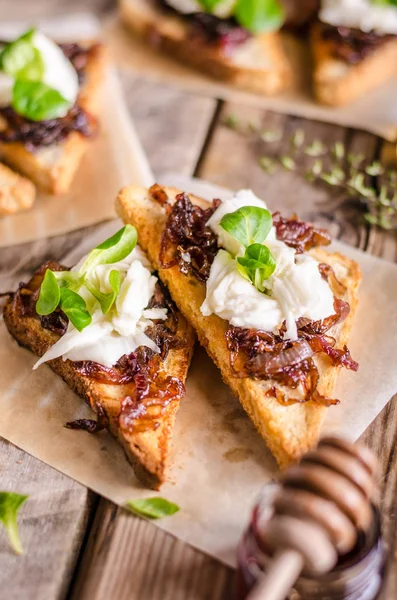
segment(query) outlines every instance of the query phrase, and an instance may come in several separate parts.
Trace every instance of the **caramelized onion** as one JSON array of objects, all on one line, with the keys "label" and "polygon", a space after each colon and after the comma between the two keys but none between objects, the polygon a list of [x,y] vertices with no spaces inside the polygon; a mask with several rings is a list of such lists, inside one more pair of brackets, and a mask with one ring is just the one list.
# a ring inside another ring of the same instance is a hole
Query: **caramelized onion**
[{"label": "caramelized onion", "polygon": [[294,342],[287,343],[286,347],[278,349],[277,346],[273,352],[265,352],[257,354],[246,363],[246,367],[249,372],[255,373],[256,377],[261,378],[263,377],[270,378],[277,374],[284,372],[285,369],[293,367],[300,364],[313,356],[314,352],[311,346],[305,339]]},{"label": "caramelized onion", "polygon": [[96,433],[108,427],[109,421],[108,417],[105,411],[101,405],[97,402],[95,406],[95,411],[97,415],[97,421],[90,419],[79,419],[71,422],[67,422],[65,425],[66,428],[76,430],[83,430],[89,433]]},{"label": "caramelized onion", "polygon": [[119,417],[120,428],[127,432],[145,431],[151,428],[157,428],[160,424],[159,420],[171,402],[181,397],[185,390],[183,383],[177,378],[166,375],[160,356],[145,348],[138,358],[139,370],[134,378],[135,388],[133,392],[123,400]]},{"label": "caramelized onion", "polygon": [[220,203],[220,200],[214,200],[210,209],[203,209],[192,204],[187,194],[181,193],[176,197],[176,201],[170,210],[162,236],[160,254],[160,263],[163,269],[167,269],[178,265],[181,272],[186,274],[191,273],[200,281],[204,282],[208,279],[212,263],[218,250],[217,236],[206,224]]},{"label": "caramelized onion", "polygon": [[288,219],[281,216],[279,212],[273,213],[273,224],[276,229],[276,235],[278,239],[296,250],[297,253],[302,253],[307,251],[314,247],[329,245],[331,241],[329,233],[324,229],[318,228],[311,224],[300,220],[294,215]]},{"label": "caramelized onion", "polygon": [[334,270],[331,265],[325,263],[321,263],[318,268],[322,276],[328,283],[332,291],[335,296],[342,296],[346,293],[346,288],[337,278],[335,274]]},{"label": "caramelized onion", "polygon": [[266,394],[274,397],[282,404],[311,401],[327,406],[338,403],[338,400],[328,398],[319,393],[318,389],[319,373],[313,359],[315,355],[326,355],[334,366],[343,367],[356,371],[359,365],[351,358],[349,350],[345,345],[342,349],[335,349],[335,338],[324,334],[334,326],[343,321],[348,316],[350,308],[347,302],[335,297],[334,302],[335,314],[321,321],[313,322],[306,319],[299,319],[297,323],[298,331],[298,341],[284,340],[285,326],[276,334],[233,327],[229,326],[225,336],[230,355],[230,362],[236,377],[253,377],[257,379],[277,381],[280,385],[295,389],[301,386],[303,394],[298,397],[288,396],[281,390],[273,385]]}]

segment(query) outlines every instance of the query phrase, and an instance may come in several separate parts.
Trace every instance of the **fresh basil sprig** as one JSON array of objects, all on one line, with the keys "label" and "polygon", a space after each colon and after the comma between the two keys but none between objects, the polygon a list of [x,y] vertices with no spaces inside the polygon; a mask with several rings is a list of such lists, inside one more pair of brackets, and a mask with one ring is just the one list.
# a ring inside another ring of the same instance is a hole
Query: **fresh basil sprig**
[{"label": "fresh basil sprig", "polygon": [[245,247],[255,243],[261,244],[266,238],[272,227],[272,214],[267,210],[259,207],[251,206],[245,206],[232,213],[224,215],[220,223],[221,227],[241,243]]},{"label": "fresh basil sprig", "polygon": [[22,504],[27,500],[28,496],[10,492],[0,492],[0,521],[2,521],[7,531],[10,544],[14,551],[18,554],[22,554],[23,551],[19,535],[17,520],[17,514]]},{"label": "fresh basil sprig", "polygon": [[34,27],[12,42],[8,43],[2,50],[0,54],[0,69],[13,78],[14,82],[12,91],[11,106],[16,112],[24,117],[34,121],[40,121],[58,118],[64,116],[72,104],[58,91],[44,82],[46,66],[42,54],[34,44],[35,31]]},{"label": "fresh basil sprig", "polygon": [[223,0],[198,0],[200,5],[202,6],[205,11],[211,13],[215,7],[225,1]]},{"label": "fresh basil sprig", "polygon": [[111,264],[119,262],[128,256],[136,246],[137,240],[137,233],[135,228],[130,225],[126,225],[115,234],[90,252],[80,271],[83,274],[101,264]]},{"label": "fresh basil sprig", "polygon": [[[277,30],[283,25],[285,18],[285,12],[280,0],[236,0],[232,14],[240,25],[255,34],[263,32]],[[215,9],[226,0],[199,0],[200,4],[206,12],[213,13]]]},{"label": "fresh basil sprig", "polygon": [[90,280],[90,274],[97,266],[116,263],[121,261],[133,251],[137,242],[137,233],[133,225],[126,225],[114,235],[91,251],[78,272],[69,271],[55,272],[47,269],[41,285],[39,297],[36,306],[36,312],[42,316],[50,314],[59,307],[66,315],[74,326],[80,331],[92,323],[92,317],[88,309],[84,298],[77,293],[84,284],[100,305],[103,314],[107,314],[113,306],[120,291],[121,283],[121,273],[116,269],[111,270],[109,274],[109,282],[112,292],[106,294],[101,292]]},{"label": "fresh basil sprig", "polygon": [[121,273],[116,270],[112,270],[109,275],[109,284],[112,290],[112,292],[106,294],[97,289],[97,288],[88,281],[86,281],[86,287],[99,303],[103,314],[107,314],[112,307],[119,293],[121,285]]},{"label": "fresh basil sprig", "polygon": [[180,510],[179,506],[161,497],[152,497],[154,498],[139,499],[128,501],[127,505],[130,510],[136,514],[152,519],[157,519],[169,516],[171,516]]},{"label": "fresh basil sprig", "polygon": [[60,289],[60,301],[59,305],[61,309],[76,328],[80,332],[92,322],[92,318],[89,312],[88,312],[85,300],[77,293],[65,287]]},{"label": "fresh basil sprig", "polygon": [[247,206],[239,209],[232,213],[226,214],[221,220],[220,224],[223,229],[231,235],[245,247],[245,255],[237,258],[239,272],[247,279],[252,282],[259,291],[264,291],[263,281],[269,278],[274,272],[276,268],[276,262],[271,252],[268,247],[263,245],[273,225],[272,216],[270,212],[264,208],[251,206]]},{"label": "fresh basil sprig", "polygon": [[255,34],[267,31],[273,31],[279,29],[283,24],[285,17],[284,9],[279,0],[237,0],[235,11],[235,16],[238,22],[244,27]]},{"label": "fresh basil sprig", "polygon": [[252,282],[259,291],[264,291],[263,281],[269,278],[274,272],[276,268],[276,262],[271,252],[268,247],[257,243],[251,245],[247,248],[244,256],[237,258],[240,273]]},{"label": "fresh basil sprig", "polygon": [[14,84],[12,92],[12,106],[17,113],[33,121],[40,121],[54,119],[63,116],[70,106],[70,102],[63,97],[58,91],[41,81],[33,81],[17,79]]},{"label": "fresh basil sprig", "polygon": [[36,304],[36,311],[40,316],[48,315],[55,311],[59,304],[60,300],[60,288],[55,273],[48,269],[46,271],[41,285],[39,298]]},{"label": "fresh basil sprig", "polygon": [[10,75],[16,79],[35,81],[39,81],[43,76],[45,67],[44,62],[40,53],[34,46],[32,42],[36,29],[30,29],[20,37],[5,46],[0,55],[0,66],[1,70]]}]

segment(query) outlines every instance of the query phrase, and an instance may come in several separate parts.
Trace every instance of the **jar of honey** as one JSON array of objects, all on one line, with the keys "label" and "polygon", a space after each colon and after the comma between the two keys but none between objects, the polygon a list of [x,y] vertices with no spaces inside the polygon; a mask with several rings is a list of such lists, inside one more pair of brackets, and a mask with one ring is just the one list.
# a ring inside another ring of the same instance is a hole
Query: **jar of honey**
[{"label": "jar of honey", "polygon": [[[367,532],[358,532],[356,545],[347,555],[341,556],[332,571],[326,574],[314,577],[307,573],[303,572],[288,596],[288,600],[374,600],[379,597],[384,576],[385,556],[384,545],[382,540],[379,510],[373,505],[373,518],[372,525]],[[252,513],[251,522],[238,547],[238,567],[237,578],[238,600],[245,600],[250,591],[267,570],[271,562],[272,558],[264,542],[265,533],[267,524],[274,514],[273,505],[273,500],[281,488],[280,484],[269,484],[264,488],[259,500]],[[306,540],[309,545],[311,540]]]}]

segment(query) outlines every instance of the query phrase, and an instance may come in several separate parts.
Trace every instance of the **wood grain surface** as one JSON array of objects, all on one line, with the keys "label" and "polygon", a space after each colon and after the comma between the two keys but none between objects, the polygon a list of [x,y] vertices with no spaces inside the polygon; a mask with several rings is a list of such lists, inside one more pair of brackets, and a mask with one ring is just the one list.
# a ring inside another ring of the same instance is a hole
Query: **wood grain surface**
[{"label": "wood grain surface", "polygon": [[[234,572],[155,527],[89,492],[82,486],[4,441],[0,441],[0,488],[29,494],[30,498],[20,511],[20,530],[26,553],[16,558],[9,550],[4,531],[0,530],[0,599],[15,600],[183,600],[226,600],[234,597]],[[397,260],[397,238],[395,233],[387,233],[365,224],[363,218],[364,207],[327,187],[309,184],[299,173],[282,170],[272,176],[263,172],[258,161],[261,156],[281,156],[288,151],[290,137],[296,129],[304,129],[307,140],[321,139],[327,146],[342,140],[349,150],[363,152],[368,159],[391,156],[394,150],[370,134],[273,113],[250,107],[223,103],[185,93],[174,88],[146,81],[124,70],[121,75],[129,109],[156,176],[171,171],[196,175],[231,188],[251,187],[274,208],[293,213],[328,227],[333,235],[361,249],[393,261]],[[376,451],[382,463],[382,502],[386,537],[389,549],[389,570],[383,600],[394,600],[397,596],[397,520],[396,509],[397,487],[397,404],[392,400],[364,434],[363,441]],[[96,229],[92,227],[69,235],[9,249],[2,249],[0,255],[0,290],[11,289],[48,258],[59,259]],[[115,5],[109,0],[71,0],[65,5],[64,0],[1,0],[0,19],[56,14],[87,9],[102,15]],[[283,134],[279,142],[267,145],[255,135],[244,135],[225,126],[225,119],[230,113],[265,130],[280,130]]]}]

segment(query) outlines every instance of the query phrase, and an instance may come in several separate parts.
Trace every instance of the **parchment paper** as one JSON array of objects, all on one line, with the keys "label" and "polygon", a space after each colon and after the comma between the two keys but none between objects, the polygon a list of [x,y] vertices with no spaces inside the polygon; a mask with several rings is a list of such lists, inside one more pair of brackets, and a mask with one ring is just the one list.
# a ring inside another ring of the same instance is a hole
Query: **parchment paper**
[{"label": "parchment paper", "polygon": [[[252,505],[262,485],[277,474],[275,462],[236,400],[222,382],[218,371],[202,349],[197,349],[187,381],[187,395],[181,404],[174,435],[174,461],[170,482],[163,486],[161,495],[178,503],[182,510],[173,517],[157,522],[160,527],[229,565],[234,565],[236,544],[248,520]],[[0,435],[105,497],[122,506],[130,499],[155,495],[142,487],[137,481],[118,444],[105,432],[96,435],[64,429],[63,425],[68,421],[93,415],[87,406],[45,365],[35,372],[30,371],[36,359],[30,352],[19,347],[0,322],[0,379],[3,389],[0,399]],[[335,244],[335,248],[359,261],[364,275],[360,293],[360,301],[349,345],[353,356],[360,364],[359,373],[341,371],[335,395],[343,400],[338,408],[330,408],[326,428],[356,440],[397,390],[397,370],[394,365],[397,348],[397,269],[395,265],[362,253],[342,244]],[[209,198],[223,196],[224,192],[218,188],[173,176],[163,183],[173,183],[196,193],[202,193]],[[121,223],[112,221],[97,232],[97,240],[90,239],[90,246],[104,239],[119,227]],[[87,249],[83,243],[63,260],[64,264],[74,264]]]},{"label": "parchment paper", "polygon": [[[114,16],[109,18],[104,28],[104,34],[109,44],[115,61],[119,64],[133,68],[138,73],[162,81],[175,83],[189,91],[238,103],[248,103],[278,112],[370,131],[390,141],[397,140],[397,78],[385,85],[365,95],[360,99],[344,107],[336,108],[329,108],[316,103],[311,93],[311,61],[308,43],[299,42],[289,34],[282,34],[288,56],[292,63],[295,80],[290,90],[281,93],[272,97],[266,97],[238,90],[230,85],[219,82],[167,56],[164,52],[160,53],[138,40],[128,31],[119,18]],[[123,0],[129,2],[135,0]]]},{"label": "parchment paper", "polygon": [[[120,83],[114,70],[109,67],[101,91],[100,130],[96,138],[91,141],[71,185],[69,193],[58,196],[39,193],[31,210],[0,218],[0,247],[23,243],[61,234],[110,219],[115,218],[114,199],[119,189],[134,179],[144,185],[150,185],[153,181],[153,176],[128,113]],[[57,40],[92,38],[95,30],[98,34],[99,22],[91,16],[82,14],[44,21],[44,30],[57,36]],[[0,40],[3,32],[9,37],[14,37],[25,30],[30,24],[12,23],[7,25],[2,23],[0,27]]]}]

